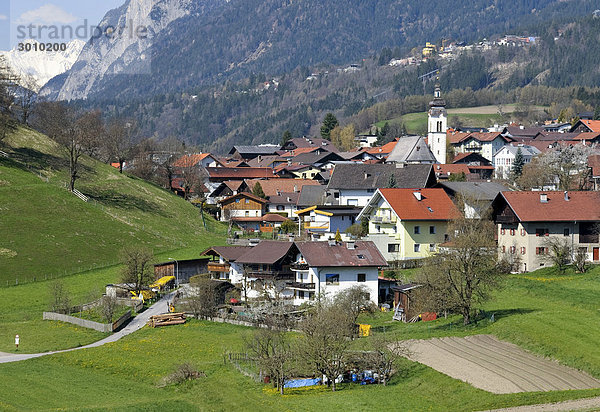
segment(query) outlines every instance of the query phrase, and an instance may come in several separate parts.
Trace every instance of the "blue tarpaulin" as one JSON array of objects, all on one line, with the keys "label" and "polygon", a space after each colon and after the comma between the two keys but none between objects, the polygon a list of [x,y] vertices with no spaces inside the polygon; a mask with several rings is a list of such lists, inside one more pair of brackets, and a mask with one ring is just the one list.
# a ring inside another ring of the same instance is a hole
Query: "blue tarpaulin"
[{"label": "blue tarpaulin", "polygon": [[284,387],[285,388],[297,388],[301,387],[318,385],[321,381],[320,377],[313,379],[301,379],[289,380],[285,382]]}]

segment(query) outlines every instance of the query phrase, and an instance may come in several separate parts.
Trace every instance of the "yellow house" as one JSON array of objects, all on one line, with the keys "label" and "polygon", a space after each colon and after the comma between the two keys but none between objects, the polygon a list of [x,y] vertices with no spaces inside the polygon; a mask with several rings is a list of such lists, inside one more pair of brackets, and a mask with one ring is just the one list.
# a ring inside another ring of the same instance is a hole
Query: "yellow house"
[{"label": "yellow house", "polygon": [[424,47],[422,53],[424,58],[432,55],[436,53],[437,49],[437,47],[436,45],[429,42],[426,42],[426,46]]},{"label": "yellow house", "polygon": [[438,251],[439,245],[448,240],[448,221],[459,216],[459,211],[444,190],[437,188],[415,189],[392,189],[378,189],[369,202],[362,210],[357,219],[361,221],[368,220],[368,234],[367,239],[374,242],[384,257],[389,261],[419,259],[427,257]]}]

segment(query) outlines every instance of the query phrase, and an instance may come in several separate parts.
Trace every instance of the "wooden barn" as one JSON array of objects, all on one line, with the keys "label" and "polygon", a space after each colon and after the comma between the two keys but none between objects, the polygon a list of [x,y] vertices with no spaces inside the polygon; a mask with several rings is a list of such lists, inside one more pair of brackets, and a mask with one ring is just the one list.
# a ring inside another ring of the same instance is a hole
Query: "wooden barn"
[{"label": "wooden barn", "polygon": [[160,263],[154,265],[154,273],[155,279],[159,279],[164,276],[175,276],[179,283],[188,283],[190,278],[190,277],[208,272],[208,266],[209,258],[197,258],[199,259],[176,260],[170,260],[166,262]]},{"label": "wooden barn", "polygon": [[414,306],[415,292],[421,285],[408,283],[403,285],[395,286],[391,288],[394,294],[394,315],[393,319],[405,322],[410,322],[417,317],[419,313]]}]

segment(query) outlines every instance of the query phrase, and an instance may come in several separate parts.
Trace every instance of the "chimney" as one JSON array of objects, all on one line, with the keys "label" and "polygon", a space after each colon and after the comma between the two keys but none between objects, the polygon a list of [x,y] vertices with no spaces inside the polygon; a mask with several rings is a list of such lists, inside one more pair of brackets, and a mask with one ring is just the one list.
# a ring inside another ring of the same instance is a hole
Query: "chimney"
[{"label": "chimney", "polygon": [[419,201],[423,200],[422,199],[422,193],[420,192],[413,192],[414,197]]},{"label": "chimney", "polygon": [[365,172],[364,175],[364,179],[366,179],[370,177],[371,175],[370,174]]},{"label": "chimney", "polygon": [[570,199],[568,195],[568,191],[564,191],[564,199],[565,201],[569,201]]},{"label": "chimney", "polygon": [[357,247],[356,246],[354,241],[348,241],[346,245],[347,245],[347,249],[352,250],[353,250]]},{"label": "chimney", "polygon": [[543,203],[547,203],[548,201],[548,199],[547,194],[542,193],[541,195],[540,193],[540,202]]},{"label": "chimney", "polygon": [[261,162],[262,160],[262,156],[260,155],[258,155],[258,162]]},{"label": "chimney", "polygon": [[299,192],[298,189],[297,185],[294,185],[294,191],[295,193]]}]

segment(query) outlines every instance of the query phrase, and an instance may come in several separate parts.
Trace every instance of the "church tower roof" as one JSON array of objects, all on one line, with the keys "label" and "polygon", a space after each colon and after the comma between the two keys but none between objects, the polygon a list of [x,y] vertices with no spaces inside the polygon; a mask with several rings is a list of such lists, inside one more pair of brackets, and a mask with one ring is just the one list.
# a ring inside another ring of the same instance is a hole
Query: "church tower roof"
[{"label": "church tower roof", "polygon": [[439,83],[436,83],[435,88],[434,95],[434,99],[428,103],[431,108],[437,107],[435,108],[445,108],[446,104],[445,100],[441,97],[441,88]]}]

